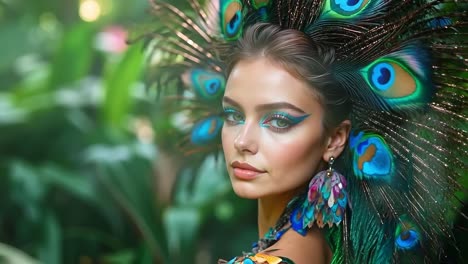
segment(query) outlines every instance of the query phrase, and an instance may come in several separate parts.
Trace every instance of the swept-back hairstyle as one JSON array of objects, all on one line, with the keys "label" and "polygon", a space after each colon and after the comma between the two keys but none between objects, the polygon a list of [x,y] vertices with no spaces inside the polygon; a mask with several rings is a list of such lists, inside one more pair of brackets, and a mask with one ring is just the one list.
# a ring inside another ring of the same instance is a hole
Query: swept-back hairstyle
[{"label": "swept-back hairstyle", "polygon": [[351,102],[346,92],[333,76],[333,66],[335,61],[334,50],[317,43],[301,31],[290,29],[282,29],[279,25],[264,23],[258,23],[246,29],[243,36],[236,43],[233,49],[229,50],[227,73],[229,75],[234,66],[240,61],[245,60],[257,59],[263,57],[269,59],[273,63],[280,65],[293,76],[302,81],[306,82],[315,93],[319,102],[324,108],[325,116],[323,122],[325,130],[329,131],[348,118],[351,110]]}]

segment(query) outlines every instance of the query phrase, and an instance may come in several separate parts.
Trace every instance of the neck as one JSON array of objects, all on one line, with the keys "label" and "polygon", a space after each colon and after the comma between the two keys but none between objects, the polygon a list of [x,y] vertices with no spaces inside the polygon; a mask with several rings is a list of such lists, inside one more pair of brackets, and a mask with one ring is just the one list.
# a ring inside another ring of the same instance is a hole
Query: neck
[{"label": "neck", "polygon": [[262,238],[268,231],[272,227],[274,228],[281,215],[289,202],[293,198],[297,195],[302,188],[297,189],[299,190],[290,191],[292,192],[283,193],[271,196],[263,197],[258,199],[258,223],[259,237]]}]

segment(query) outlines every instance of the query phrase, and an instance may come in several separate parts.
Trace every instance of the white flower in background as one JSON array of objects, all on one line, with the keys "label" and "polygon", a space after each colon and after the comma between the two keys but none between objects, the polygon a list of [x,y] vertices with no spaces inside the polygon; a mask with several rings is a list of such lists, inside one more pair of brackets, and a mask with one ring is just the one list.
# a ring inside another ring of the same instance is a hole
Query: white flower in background
[{"label": "white flower in background", "polygon": [[123,27],[117,26],[109,26],[99,33],[97,35],[95,42],[95,46],[98,50],[111,53],[121,53],[126,50],[128,45],[126,43],[127,35],[127,31]]}]

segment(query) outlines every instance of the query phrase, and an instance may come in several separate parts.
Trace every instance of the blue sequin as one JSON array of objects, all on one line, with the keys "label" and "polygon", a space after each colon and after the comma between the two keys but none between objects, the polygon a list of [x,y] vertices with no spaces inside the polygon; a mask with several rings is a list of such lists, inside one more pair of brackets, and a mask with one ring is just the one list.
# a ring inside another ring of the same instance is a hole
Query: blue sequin
[{"label": "blue sequin", "polygon": [[279,240],[288,229],[284,229],[279,231],[278,231],[275,236],[275,239],[278,240]]},{"label": "blue sequin", "polygon": [[330,186],[328,186],[325,184],[321,187],[320,192],[322,196],[325,200],[329,200],[328,199],[330,196],[331,192],[330,192],[326,189]]},{"label": "blue sequin", "polygon": [[304,216],[304,214],[301,214],[298,218],[297,216],[298,212],[300,215],[300,212],[299,211],[303,209],[301,208],[297,208],[291,213],[290,217],[291,227],[297,232],[303,235],[307,234],[303,224]]},{"label": "blue sequin", "polygon": [[338,199],[338,205],[341,207],[346,207],[347,203],[347,199],[348,201],[346,194],[342,199]]},{"label": "blue sequin", "polygon": [[248,258],[244,260],[243,263],[244,264],[254,264],[254,262],[249,258]]}]

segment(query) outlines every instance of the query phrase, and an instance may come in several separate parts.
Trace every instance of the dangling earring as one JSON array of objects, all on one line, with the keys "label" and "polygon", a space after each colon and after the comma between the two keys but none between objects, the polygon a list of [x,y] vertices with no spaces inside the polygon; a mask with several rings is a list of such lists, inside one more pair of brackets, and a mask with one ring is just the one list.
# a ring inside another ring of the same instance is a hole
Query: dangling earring
[{"label": "dangling earring", "polygon": [[293,228],[300,233],[304,233],[307,227],[312,227],[315,221],[320,228],[323,228],[327,223],[329,227],[340,224],[343,219],[348,201],[348,196],[346,190],[346,181],[345,177],[333,169],[334,157],[332,156],[329,160],[329,168],[316,174],[312,179],[310,183],[307,195],[301,207],[294,210],[290,218],[291,223]]}]

